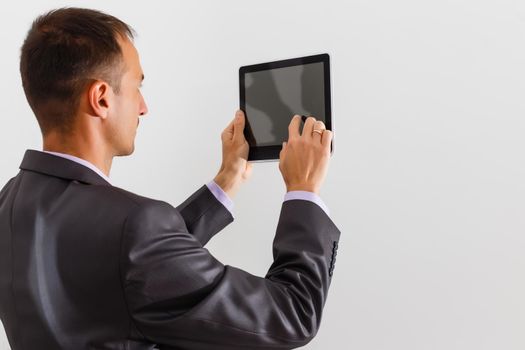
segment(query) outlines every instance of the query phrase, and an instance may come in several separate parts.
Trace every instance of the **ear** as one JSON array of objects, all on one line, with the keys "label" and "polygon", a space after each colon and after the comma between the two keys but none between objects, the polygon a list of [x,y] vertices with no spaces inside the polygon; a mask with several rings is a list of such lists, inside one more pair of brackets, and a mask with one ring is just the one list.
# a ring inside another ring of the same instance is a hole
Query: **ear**
[{"label": "ear", "polygon": [[108,116],[110,103],[111,105],[112,90],[108,83],[98,80],[90,85],[88,92],[88,101],[91,108],[94,114],[95,115],[104,119]]}]

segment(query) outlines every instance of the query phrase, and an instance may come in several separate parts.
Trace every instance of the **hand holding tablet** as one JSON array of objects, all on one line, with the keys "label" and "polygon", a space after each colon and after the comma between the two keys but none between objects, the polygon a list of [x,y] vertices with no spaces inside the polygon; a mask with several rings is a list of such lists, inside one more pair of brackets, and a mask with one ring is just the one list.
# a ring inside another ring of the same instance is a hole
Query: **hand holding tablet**
[{"label": "hand holding tablet", "polygon": [[[313,116],[324,123],[325,128],[332,131],[329,54],[317,55],[271,62],[241,67],[239,71],[240,89],[240,108],[245,112],[246,122],[244,133],[250,147],[248,161],[265,161],[278,160],[283,142],[288,140],[288,127],[294,115]],[[333,151],[332,143],[329,150]]]},{"label": "hand holding tablet", "polygon": [[315,193],[318,195],[327,173],[330,156],[330,148],[333,136],[331,130],[326,130],[323,122],[310,117],[306,119],[302,132],[300,130],[301,116],[295,115],[289,126],[289,137],[288,141],[284,143],[279,155],[279,167],[286,185],[287,191],[306,191]]}]

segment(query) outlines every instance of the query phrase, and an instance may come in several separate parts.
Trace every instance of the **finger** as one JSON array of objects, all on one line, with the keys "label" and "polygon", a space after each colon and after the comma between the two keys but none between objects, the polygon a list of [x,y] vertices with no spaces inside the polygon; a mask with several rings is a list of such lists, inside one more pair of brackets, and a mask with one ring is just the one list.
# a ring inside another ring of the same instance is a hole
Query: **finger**
[{"label": "finger", "polygon": [[302,136],[311,137],[312,137],[313,128],[316,121],[317,120],[313,117],[311,116],[307,118],[303,128]]},{"label": "finger", "polygon": [[234,122],[234,133],[233,138],[237,141],[242,142],[246,139],[244,137],[245,117],[244,113],[242,110],[238,110],[235,117]]},{"label": "finger", "polygon": [[[326,129],[325,124],[321,121],[319,120],[314,123],[314,124],[312,132],[313,133],[312,136],[314,140],[315,141],[321,143],[322,134]],[[321,133],[317,132],[314,131],[317,130],[321,131]]]},{"label": "finger", "polygon": [[285,140],[282,144],[282,148],[281,150],[282,152],[286,151],[287,146],[287,142]]},{"label": "finger", "polygon": [[298,115],[294,115],[290,123],[288,128],[289,130],[289,138],[295,137],[299,137],[300,136],[299,131],[301,121],[301,117]]},{"label": "finger", "polygon": [[279,157],[281,160],[285,151],[287,142],[286,141],[282,143],[282,148],[279,154]]},{"label": "finger", "polygon": [[249,179],[250,178],[252,173],[253,167],[252,163],[248,162],[246,166],[245,172],[244,172],[243,176],[245,180]]},{"label": "finger", "polygon": [[328,151],[328,153],[330,153],[331,147],[331,142],[333,138],[333,132],[329,130],[325,130],[323,133],[321,142],[322,142],[323,147],[327,149]]}]

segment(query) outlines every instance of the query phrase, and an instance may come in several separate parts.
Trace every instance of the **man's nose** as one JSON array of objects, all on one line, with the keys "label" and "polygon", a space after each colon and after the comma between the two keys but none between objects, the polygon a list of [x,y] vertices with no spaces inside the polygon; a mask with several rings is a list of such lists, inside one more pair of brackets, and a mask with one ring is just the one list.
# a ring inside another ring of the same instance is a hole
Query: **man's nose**
[{"label": "man's nose", "polygon": [[142,101],[140,111],[140,116],[143,116],[148,113],[148,108],[143,98]]}]

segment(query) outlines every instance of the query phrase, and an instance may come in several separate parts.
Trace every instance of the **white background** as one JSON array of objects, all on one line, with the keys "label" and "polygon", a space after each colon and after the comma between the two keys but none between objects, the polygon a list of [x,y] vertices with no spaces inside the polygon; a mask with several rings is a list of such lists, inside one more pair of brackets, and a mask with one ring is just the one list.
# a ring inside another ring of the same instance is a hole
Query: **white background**
[{"label": "white background", "polygon": [[[342,234],[335,273],[319,334],[305,349],[411,350],[432,349],[525,349],[525,3],[521,0],[453,0],[427,1],[416,0],[316,1],[149,1],[136,2],[80,1],[63,2],[53,1],[12,2],[2,7],[0,68],[1,130],[0,184],[15,176],[26,148],[42,149],[38,126],[24,98],[18,71],[19,49],[32,20],[46,10],[65,5],[97,8],[123,19],[138,31],[137,45],[146,77],[143,89],[150,113],[140,122],[134,155],[114,160],[111,177],[117,186],[176,205],[214,176],[220,165],[220,132],[231,120],[238,105],[238,68],[242,65],[325,52],[331,53],[333,104],[336,150],[321,194]],[[236,197],[235,221],[210,242],[209,249],[219,260],[262,276],[271,263],[271,245],[285,189],[276,163],[256,164],[253,176]],[[0,334],[0,348],[9,349],[5,337]]]}]

